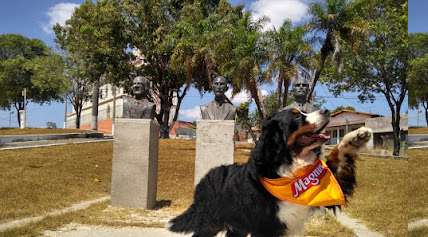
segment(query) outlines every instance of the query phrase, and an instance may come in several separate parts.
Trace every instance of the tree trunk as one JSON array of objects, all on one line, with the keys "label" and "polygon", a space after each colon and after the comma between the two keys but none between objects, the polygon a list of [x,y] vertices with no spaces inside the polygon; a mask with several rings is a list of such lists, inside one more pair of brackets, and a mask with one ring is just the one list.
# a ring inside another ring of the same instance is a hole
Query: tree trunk
[{"label": "tree trunk", "polygon": [[290,84],[290,80],[288,79],[287,79],[283,81],[284,85],[284,91],[282,103],[282,107],[286,107],[288,103],[287,104],[288,100],[288,93]]},{"label": "tree trunk", "polygon": [[17,119],[18,123],[18,127],[20,128],[21,123],[20,112],[19,114],[20,109],[18,108],[16,108]]},{"label": "tree trunk", "polygon": [[422,102],[424,110],[425,110],[425,118],[427,126],[428,126],[428,101],[424,102]]},{"label": "tree trunk", "polygon": [[97,130],[98,128],[98,112],[99,96],[99,92],[100,82],[98,78],[94,83],[93,91],[92,96],[92,115],[91,126],[91,130]]},{"label": "tree trunk", "polygon": [[250,93],[256,104],[257,109],[259,113],[260,119],[262,120],[264,119],[266,115],[263,109],[263,106],[260,100],[258,92],[257,85],[255,79],[251,79],[250,82]]},{"label": "tree trunk", "polygon": [[395,114],[394,113],[392,119],[393,135],[393,155],[395,156],[399,156],[400,152],[401,133],[400,128],[400,110],[401,109],[397,108]]},{"label": "tree trunk", "polygon": [[310,102],[312,101],[312,96],[313,94],[317,83],[323,70],[326,58],[326,56],[321,55],[321,60],[320,64],[319,69],[317,69],[313,80],[312,81],[311,86],[310,84],[310,89],[307,97],[307,101]]},{"label": "tree trunk", "polygon": [[80,129],[81,111],[81,108],[79,112],[79,110],[76,110],[76,114],[75,127],[78,129]]},{"label": "tree trunk", "polygon": [[170,138],[169,137],[169,131],[170,127],[169,124],[170,106],[164,106],[165,110],[163,116],[162,121],[160,125],[160,137],[166,139]]},{"label": "tree trunk", "polygon": [[282,74],[281,72],[278,78],[277,91],[277,102],[278,110],[281,106],[282,102],[282,91],[283,81]]}]

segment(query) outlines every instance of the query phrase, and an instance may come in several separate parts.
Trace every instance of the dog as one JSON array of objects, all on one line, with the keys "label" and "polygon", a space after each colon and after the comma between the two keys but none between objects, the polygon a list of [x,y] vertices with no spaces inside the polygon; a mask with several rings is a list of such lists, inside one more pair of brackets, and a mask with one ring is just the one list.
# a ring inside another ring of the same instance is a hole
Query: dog
[{"label": "dog", "polygon": [[[249,234],[254,237],[296,236],[303,234],[304,224],[313,211],[320,208],[296,204],[279,200],[269,193],[260,182],[261,177],[272,179],[283,177],[293,177],[293,172],[313,163],[322,157],[322,145],[330,139],[322,132],[330,121],[330,114],[328,110],[321,110],[306,114],[296,109],[292,108],[280,111],[264,121],[262,125],[262,132],[248,162],[241,165],[235,164],[213,168],[204,176],[196,187],[193,204],[182,214],[170,220],[168,228],[171,232],[193,233],[193,237],[214,237],[218,232],[226,231],[226,237],[243,237]],[[326,158],[326,163],[338,182],[346,199],[352,195],[356,183],[355,176],[355,160],[357,156],[357,151],[367,143],[371,136],[371,131],[367,128],[363,127],[347,134]]]}]

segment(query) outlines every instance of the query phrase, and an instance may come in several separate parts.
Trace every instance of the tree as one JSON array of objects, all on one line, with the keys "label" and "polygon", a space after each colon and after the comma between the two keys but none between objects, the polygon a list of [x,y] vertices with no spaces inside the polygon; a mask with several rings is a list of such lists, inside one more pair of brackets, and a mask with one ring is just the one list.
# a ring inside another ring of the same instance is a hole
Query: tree
[{"label": "tree", "polygon": [[[263,25],[264,19],[256,21],[252,21],[250,12],[238,11],[229,6],[222,10],[231,14],[223,20],[219,20],[219,24],[223,24],[223,26],[219,27],[214,39],[214,62],[218,65],[217,68],[220,73],[231,80],[233,87],[233,94],[236,94],[243,90],[248,91],[255,103],[258,113],[262,120],[266,115],[263,105],[262,96],[259,87],[263,83],[262,70],[263,64],[267,62],[268,56],[265,45],[263,45],[261,29]],[[230,20],[229,24],[224,24],[226,20]]]},{"label": "tree", "polygon": [[413,108],[417,108],[420,106],[424,108],[425,113],[425,117],[427,126],[428,126],[428,53],[423,56],[415,59],[411,61],[409,73],[409,105]]},{"label": "tree", "polygon": [[102,77],[106,82],[118,83],[129,76],[130,64],[129,66],[130,56],[128,50],[127,26],[121,11],[119,1],[113,0],[102,0],[95,2],[87,0],[78,7],[70,18],[63,27],[58,24],[54,26],[54,30],[57,44],[73,58],[78,60],[85,73],[84,80],[87,80],[93,84],[92,99],[92,116],[91,129],[97,130],[99,89]]},{"label": "tree", "polygon": [[[41,104],[52,102],[52,100],[61,101],[63,94],[67,88],[67,84],[63,74],[64,64],[61,57],[53,53],[42,41],[35,39],[30,39],[20,35],[11,34],[0,35],[0,87],[2,92],[0,98],[0,108],[10,110],[12,106],[16,109],[18,124],[20,124],[20,116],[18,111],[24,109],[25,105],[30,102]],[[27,91],[26,95],[28,99],[25,104],[22,92],[25,87]]]},{"label": "tree", "polygon": [[[346,43],[354,49],[358,48],[359,42],[361,35],[365,35],[368,28],[367,22],[364,18],[360,16],[358,11],[365,5],[365,1],[355,0],[356,1],[344,0],[327,0],[325,1],[312,3],[310,7],[310,13],[312,16],[307,26],[311,30],[313,31],[316,39],[320,37],[321,45],[319,54],[318,65],[315,71],[315,74],[311,84],[310,91],[307,98],[308,101],[312,100],[315,87],[323,71],[328,58],[330,55],[332,59],[336,64],[338,72],[343,68],[342,58],[342,44]],[[325,36],[321,39],[320,34]]]},{"label": "tree", "polygon": [[380,94],[384,96],[388,103],[391,113],[391,124],[393,128],[394,148],[393,155],[399,155],[401,133],[400,129],[401,109],[408,90],[407,86],[408,54],[407,17],[407,0],[398,1],[388,0],[389,1],[369,0],[359,14],[363,16],[367,19],[369,26],[369,31],[366,39],[362,41],[358,50],[352,49],[352,45],[348,45],[342,48],[345,56],[344,70],[340,73],[335,73],[333,69],[325,78],[330,84],[330,89],[337,95],[344,91],[355,91],[359,93],[359,99],[363,102],[368,100],[373,101],[376,94]]},{"label": "tree", "polygon": [[409,35],[409,58],[410,62],[409,79],[409,104],[411,108],[417,108],[422,107],[425,111],[425,118],[428,127],[428,74],[427,70],[428,62],[428,33],[413,33]]},{"label": "tree", "polygon": [[309,44],[304,39],[306,32],[303,27],[293,27],[290,21],[285,21],[279,29],[274,29],[268,32],[267,33],[268,43],[267,45],[269,53],[269,61],[265,76],[269,79],[274,75],[278,75],[276,95],[277,95],[277,104],[279,107],[283,107],[287,105],[289,87],[291,79],[297,76],[300,69],[300,65],[306,65],[307,61],[311,54],[311,49]]},{"label": "tree", "polygon": [[70,58],[70,56],[65,56],[66,68],[66,77],[69,83],[69,88],[66,94],[67,99],[72,105],[76,115],[75,126],[76,128],[80,128],[81,114],[85,100],[90,97],[91,84],[89,80],[85,79],[85,73],[82,69],[80,65],[78,64],[78,60]]},{"label": "tree", "polygon": [[246,103],[241,103],[239,107],[237,108],[236,113],[237,115],[236,122],[242,126],[242,128],[246,129],[250,135],[254,143],[258,142],[257,141],[257,137],[253,130],[252,129],[255,125],[255,119],[250,115],[249,108],[249,102],[244,102]]}]

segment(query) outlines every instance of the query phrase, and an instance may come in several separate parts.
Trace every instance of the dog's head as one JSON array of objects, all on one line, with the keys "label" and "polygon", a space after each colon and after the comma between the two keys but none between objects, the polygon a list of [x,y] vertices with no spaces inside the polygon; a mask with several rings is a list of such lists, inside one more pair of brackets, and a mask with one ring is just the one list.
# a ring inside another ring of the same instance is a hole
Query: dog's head
[{"label": "dog's head", "polygon": [[307,159],[313,161],[320,156],[321,151],[321,147],[325,142],[329,140],[329,136],[323,133],[324,128],[326,127],[330,119],[330,114],[328,110],[320,110],[306,114],[294,108],[289,108],[276,113],[271,117],[265,120],[262,127],[262,133],[252,155],[259,172],[265,177],[272,178],[278,177],[278,170],[282,167],[290,166],[300,159],[304,160]]}]

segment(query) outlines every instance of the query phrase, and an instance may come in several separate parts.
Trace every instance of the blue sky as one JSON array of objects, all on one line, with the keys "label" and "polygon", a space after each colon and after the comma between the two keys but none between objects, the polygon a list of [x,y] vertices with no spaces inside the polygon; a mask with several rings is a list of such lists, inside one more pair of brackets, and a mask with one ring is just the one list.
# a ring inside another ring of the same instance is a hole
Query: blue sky
[{"label": "blue sky", "polygon": [[[84,1],[70,0],[40,0],[36,1],[20,0],[2,1],[0,11],[1,18],[0,25],[0,34],[9,33],[17,33],[32,38],[37,38],[42,40],[51,47],[55,47],[53,36],[50,28],[54,22],[63,22],[70,15],[75,4],[79,4]],[[295,24],[303,21],[308,18],[307,9],[309,0],[231,0],[232,4],[244,4],[247,10],[251,11],[257,16],[266,15],[271,18],[271,24],[278,25],[286,18],[291,19]],[[378,96],[376,102],[372,103],[360,104],[354,93],[346,93],[337,98],[333,97],[324,85],[317,86],[316,92],[318,96],[325,98],[326,102],[323,106],[329,109],[333,109],[341,105],[349,105],[354,106],[357,110],[380,114],[389,116],[390,112],[386,103],[382,96]],[[30,104],[28,107],[28,124],[32,127],[44,127],[48,121],[56,122],[57,126],[62,126],[64,115],[64,104],[58,103],[52,103],[43,105]],[[198,106],[207,103],[212,100],[213,96],[209,93],[202,96],[195,89],[191,89],[189,93],[184,99],[179,119],[192,121],[198,112]],[[409,17],[409,29],[411,29],[411,21],[415,22],[414,30],[419,31],[425,31],[426,25],[423,20],[428,4],[423,1],[412,0],[409,5],[410,13],[414,8],[416,16]],[[0,111],[0,127],[8,126],[10,113],[7,111]],[[239,103],[247,98],[244,92],[234,98],[234,102]],[[273,85],[265,85],[263,88],[264,92],[273,90]],[[12,126],[17,126],[15,113],[12,116]],[[407,113],[407,105],[402,111],[402,113]],[[415,3],[427,6],[414,6]]]}]

